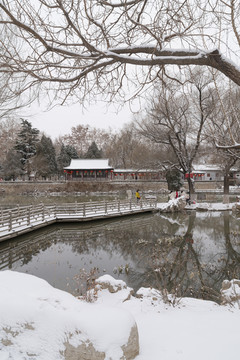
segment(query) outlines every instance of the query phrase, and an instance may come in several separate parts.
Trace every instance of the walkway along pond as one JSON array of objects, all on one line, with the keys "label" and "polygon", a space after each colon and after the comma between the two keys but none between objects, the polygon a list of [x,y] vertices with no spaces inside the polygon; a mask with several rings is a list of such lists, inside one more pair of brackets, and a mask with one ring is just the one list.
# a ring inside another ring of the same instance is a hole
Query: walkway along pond
[{"label": "walkway along pond", "polygon": [[35,206],[27,206],[12,208],[14,209],[1,210],[0,231],[0,241],[6,240],[51,224],[58,222],[82,222],[100,219],[109,218],[154,211],[157,205],[156,201],[149,199],[151,200],[142,200],[138,203],[130,200],[118,200],[109,202],[105,201],[101,202],[73,203],[69,203],[58,205],[46,205],[42,204]]}]

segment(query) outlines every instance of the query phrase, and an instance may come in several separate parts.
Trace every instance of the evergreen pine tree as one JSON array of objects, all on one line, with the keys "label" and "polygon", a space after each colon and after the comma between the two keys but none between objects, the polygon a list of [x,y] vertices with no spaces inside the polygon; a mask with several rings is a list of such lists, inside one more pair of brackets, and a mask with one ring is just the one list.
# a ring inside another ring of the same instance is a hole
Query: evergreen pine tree
[{"label": "evergreen pine tree", "polygon": [[57,165],[55,148],[54,147],[51,138],[44,135],[43,135],[40,141],[37,146],[37,154],[34,160],[34,164],[37,174],[42,176],[46,178],[47,177],[53,175],[57,173]]},{"label": "evergreen pine tree", "polygon": [[85,155],[85,158],[88,159],[98,159],[102,158],[102,150],[99,150],[95,142],[93,141],[91,145],[89,147]]},{"label": "evergreen pine tree", "polygon": [[39,129],[33,128],[31,123],[26,120],[22,119],[21,120],[21,129],[18,135],[15,148],[17,152],[21,155],[21,158],[22,168],[28,175],[29,177],[31,170],[31,158],[35,157],[37,144],[39,141],[38,137],[39,133]]},{"label": "evergreen pine tree", "polygon": [[178,191],[183,185],[183,180],[182,180],[180,171],[179,171],[176,169],[170,169],[172,170],[168,170],[166,174],[166,178],[168,185],[168,190],[174,191]]},{"label": "evergreen pine tree", "polygon": [[[78,154],[76,149],[75,147],[70,145],[66,145],[65,150],[65,151],[67,155],[70,159],[70,160],[72,159],[76,159],[78,158]],[[69,162],[70,164],[70,161]]]},{"label": "evergreen pine tree", "polygon": [[66,145],[66,147],[63,143],[61,147],[60,153],[57,159],[58,164],[58,168],[60,172],[62,172],[64,167],[65,167],[69,165],[71,161],[71,159],[77,159],[78,157],[77,151],[76,150],[73,146],[69,145]]},{"label": "evergreen pine tree", "polygon": [[24,174],[23,170],[22,169],[21,154],[16,152],[16,150],[14,149],[10,149],[7,153],[6,158],[3,164],[1,171],[1,177],[2,177],[6,180],[16,180],[17,177]]}]

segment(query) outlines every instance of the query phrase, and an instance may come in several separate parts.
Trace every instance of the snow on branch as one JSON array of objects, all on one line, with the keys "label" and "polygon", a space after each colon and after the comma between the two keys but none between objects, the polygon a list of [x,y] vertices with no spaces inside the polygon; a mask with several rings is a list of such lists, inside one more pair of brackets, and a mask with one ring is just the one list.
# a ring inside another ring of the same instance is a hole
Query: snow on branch
[{"label": "snow on branch", "polygon": [[239,144],[235,143],[237,144],[231,145],[222,146],[217,144],[216,143],[216,148],[219,149],[227,150],[236,149],[240,149],[240,144]]}]

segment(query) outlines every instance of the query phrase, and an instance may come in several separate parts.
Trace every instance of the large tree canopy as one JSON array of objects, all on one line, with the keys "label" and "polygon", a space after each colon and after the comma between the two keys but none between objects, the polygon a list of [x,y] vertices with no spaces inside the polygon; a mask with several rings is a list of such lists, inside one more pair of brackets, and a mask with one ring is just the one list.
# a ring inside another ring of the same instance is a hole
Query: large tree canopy
[{"label": "large tree canopy", "polygon": [[[240,48],[240,4],[238,0],[122,0],[0,0],[0,26],[12,34],[19,40],[12,42],[12,46],[1,44],[3,50],[0,60],[0,71],[24,76],[24,90],[36,84],[57,90],[58,101],[64,103],[69,96],[76,96],[82,101],[98,94],[104,94],[111,98],[117,94],[123,97],[125,86],[129,79],[135,87],[133,96],[168,71],[168,76],[173,76],[174,65],[183,66],[196,65],[208,67],[218,70],[240,86],[240,68],[237,64]],[[133,65],[137,66],[136,74],[133,74]]]},{"label": "large tree canopy", "polygon": [[204,131],[205,124],[209,121],[214,109],[214,104],[212,79],[207,76],[203,76],[201,72],[192,73],[192,81],[181,88],[182,92],[179,92],[178,87],[175,81],[169,82],[167,87],[162,87],[158,86],[152,96],[148,100],[145,116],[142,112],[143,119],[137,120],[138,129],[141,134],[157,144],[160,144],[167,149],[171,148],[175,155],[174,163],[170,163],[168,156],[163,163],[170,168],[174,168],[181,172],[185,175],[188,174],[188,182],[190,194],[194,193],[194,185],[190,175],[193,169],[193,164],[199,151],[200,145],[206,138]]}]

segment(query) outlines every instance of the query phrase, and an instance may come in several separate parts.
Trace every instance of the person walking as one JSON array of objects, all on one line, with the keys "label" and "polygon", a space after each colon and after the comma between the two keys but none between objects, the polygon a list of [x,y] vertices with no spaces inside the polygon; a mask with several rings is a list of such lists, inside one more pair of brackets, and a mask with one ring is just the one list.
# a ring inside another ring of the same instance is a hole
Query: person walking
[{"label": "person walking", "polygon": [[136,196],[137,204],[140,200],[140,195],[139,190],[137,190],[135,196]]}]

